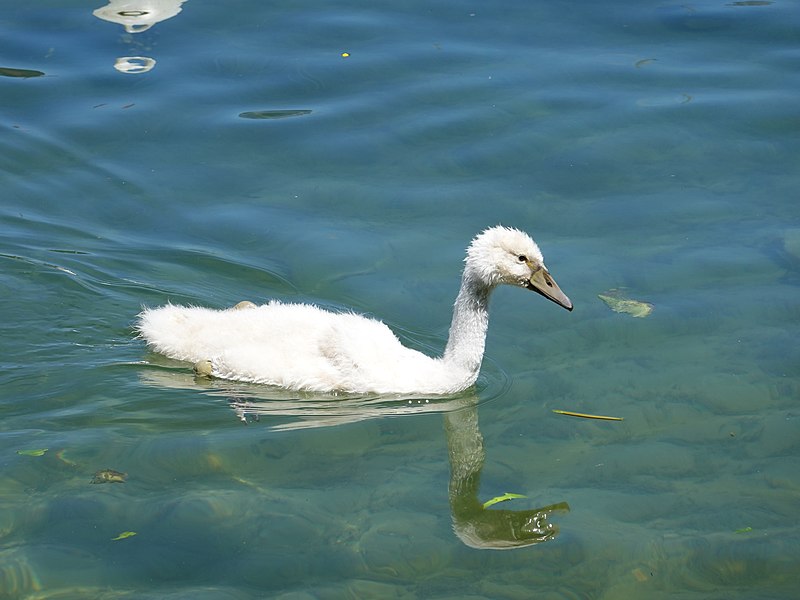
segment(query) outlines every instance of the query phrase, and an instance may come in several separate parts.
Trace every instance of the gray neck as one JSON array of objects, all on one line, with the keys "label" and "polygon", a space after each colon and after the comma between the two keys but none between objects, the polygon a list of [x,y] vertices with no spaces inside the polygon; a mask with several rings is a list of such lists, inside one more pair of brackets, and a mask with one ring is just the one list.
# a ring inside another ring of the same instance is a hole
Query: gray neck
[{"label": "gray neck", "polygon": [[478,283],[468,270],[465,270],[460,290],[455,302],[453,316],[449,334],[449,338],[443,356],[444,361],[455,365],[477,376],[483,357],[488,326],[488,304],[491,288]]}]

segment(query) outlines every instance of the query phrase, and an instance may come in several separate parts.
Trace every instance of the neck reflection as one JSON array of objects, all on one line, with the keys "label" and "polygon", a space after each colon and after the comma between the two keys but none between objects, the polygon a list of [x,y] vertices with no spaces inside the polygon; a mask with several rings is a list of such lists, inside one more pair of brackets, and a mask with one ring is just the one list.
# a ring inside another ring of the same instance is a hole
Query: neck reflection
[{"label": "neck reflection", "polygon": [[480,549],[511,549],[525,547],[554,539],[558,533],[558,527],[547,519],[552,512],[569,512],[569,505],[565,502],[527,510],[513,510],[486,508],[478,498],[481,472],[484,464],[485,454],[482,436],[479,429],[477,402],[475,398],[470,398],[463,409],[445,413],[444,420],[451,474],[449,484],[449,500],[454,531],[461,541],[469,547]]}]

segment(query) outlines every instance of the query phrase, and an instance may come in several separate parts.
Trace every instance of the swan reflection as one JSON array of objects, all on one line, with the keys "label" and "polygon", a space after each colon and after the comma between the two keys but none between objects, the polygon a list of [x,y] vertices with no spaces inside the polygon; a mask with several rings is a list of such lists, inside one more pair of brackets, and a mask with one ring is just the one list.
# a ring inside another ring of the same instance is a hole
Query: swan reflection
[{"label": "swan reflection", "polygon": [[[202,389],[210,396],[225,398],[239,420],[246,423],[269,419],[269,429],[284,431],[330,427],[387,417],[436,412],[444,413],[462,408],[464,400],[451,397],[409,396],[342,394],[293,391],[275,387],[230,381],[194,375],[184,369],[160,368],[150,368],[140,374],[145,383],[156,387],[182,389]],[[490,394],[505,388],[506,380],[500,380],[495,387],[486,390]],[[163,362],[162,357],[155,357],[159,362]]]},{"label": "swan reflection", "polygon": [[529,546],[554,539],[558,533],[558,526],[548,520],[552,512],[569,512],[569,505],[565,502],[524,510],[488,508],[479,500],[480,478],[485,458],[483,439],[478,426],[478,398],[474,394],[466,397],[443,399],[412,398],[392,401],[385,398],[353,398],[321,400],[272,400],[265,402],[229,398],[230,405],[241,420],[247,422],[248,417],[257,420],[264,415],[297,416],[297,421],[272,427],[283,430],[333,426],[381,417],[437,412],[443,412],[450,468],[448,495],[454,532],[465,545],[478,549],[504,550]]},{"label": "swan reflection", "polygon": [[[93,15],[100,19],[122,25],[128,34],[135,34],[143,32],[149,29],[155,24],[175,16],[182,11],[182,4],[187,0],[109,0],[108,5],[104,6],[93,11]],[[123,56],[115,60],[114,68],[121,72],[131,74],[147,73],[155,66],[156,62],[153,58],[141,56]]]},{"label": "swan reflection", "polygon": [[479,499],[480,478],[485,458],[483,438],[478,425],[478,397],[475,393],[454,398],[340,396],[315,394],[304,395],[286,390],[197,377],[173,370],[147,369],[140,374],[145,382],[158,387],[189,388],[205,387],[209,395],[225,397],[238,418],[245,423],[267,417],[278,419],[293,418],[288,422],[279,422],[269,426],[277,430],[292,430],[335,426],[378,418],[434,412],[443,413],[450,468],[448,492],[453,529],[457,537],[466,545],[473,548],[501,550],[525,547],[554,539],[558,535],[559,527],[548,520],[553,512],[569,512],[569,505],[565,502],[524,510],[511,510],[485,507]]},{"label": "swan reflection", "polygon": [[569,512],[569,504],[563,502],[533,509],[523,510],[487,509],[478,498],[481,474],[485,458],[483,439],[478,426],[477,400],[473,397],[462,401],[464,406],[460,410],[445,413],[444,419],[451,473],[449,485],[449,499],[454,531],[463,543],[472,548],[502,550],[528,546],[554,539],[558,533],[558,526],[548,521],[549,515],[554,512]]}]

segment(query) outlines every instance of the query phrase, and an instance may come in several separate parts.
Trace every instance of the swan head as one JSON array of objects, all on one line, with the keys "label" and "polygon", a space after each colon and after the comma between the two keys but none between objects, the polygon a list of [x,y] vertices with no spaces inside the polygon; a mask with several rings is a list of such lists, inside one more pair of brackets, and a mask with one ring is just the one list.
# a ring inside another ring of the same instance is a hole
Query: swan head
[{"label": "swan head", "polygon": [[571,311],[573,306],[570,300],[560,289],[545,266],[542,254],[538,246],[530,236],[519,230],[498,225],[485,230],[473,239],[467,251],[465,262],[465,276],[489,289],[501,284],[511,285],[525,288],[538,293],[566,309]]}]

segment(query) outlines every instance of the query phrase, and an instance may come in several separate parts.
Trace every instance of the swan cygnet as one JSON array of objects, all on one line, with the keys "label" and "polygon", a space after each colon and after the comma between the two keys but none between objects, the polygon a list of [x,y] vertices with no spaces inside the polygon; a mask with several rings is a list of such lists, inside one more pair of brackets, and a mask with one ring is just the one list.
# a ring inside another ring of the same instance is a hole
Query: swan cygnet
[{"label": "swan cygnet", "polygon": [[434,358],[404,346],[390,329],[380,321],[353,313],[336,313],[311,305],[273,301],[260,305],[245,301],[232,308],[219,310],[190,306],[169,305],[141,311],[135,328],[153,350],[174,359],[196,363],[197,373],[224,379],[273,385],[297,391],[448,395],[461,391],[475,384],[482,361],[488,324],[488,302],[492,290],[501,283],[535,291],[571,312],[573,305],[548,272],[537,244],[525,232],[496,225],[477,235],[468,246],[460,289],[455,301],[448,342],[442,356]]}]

